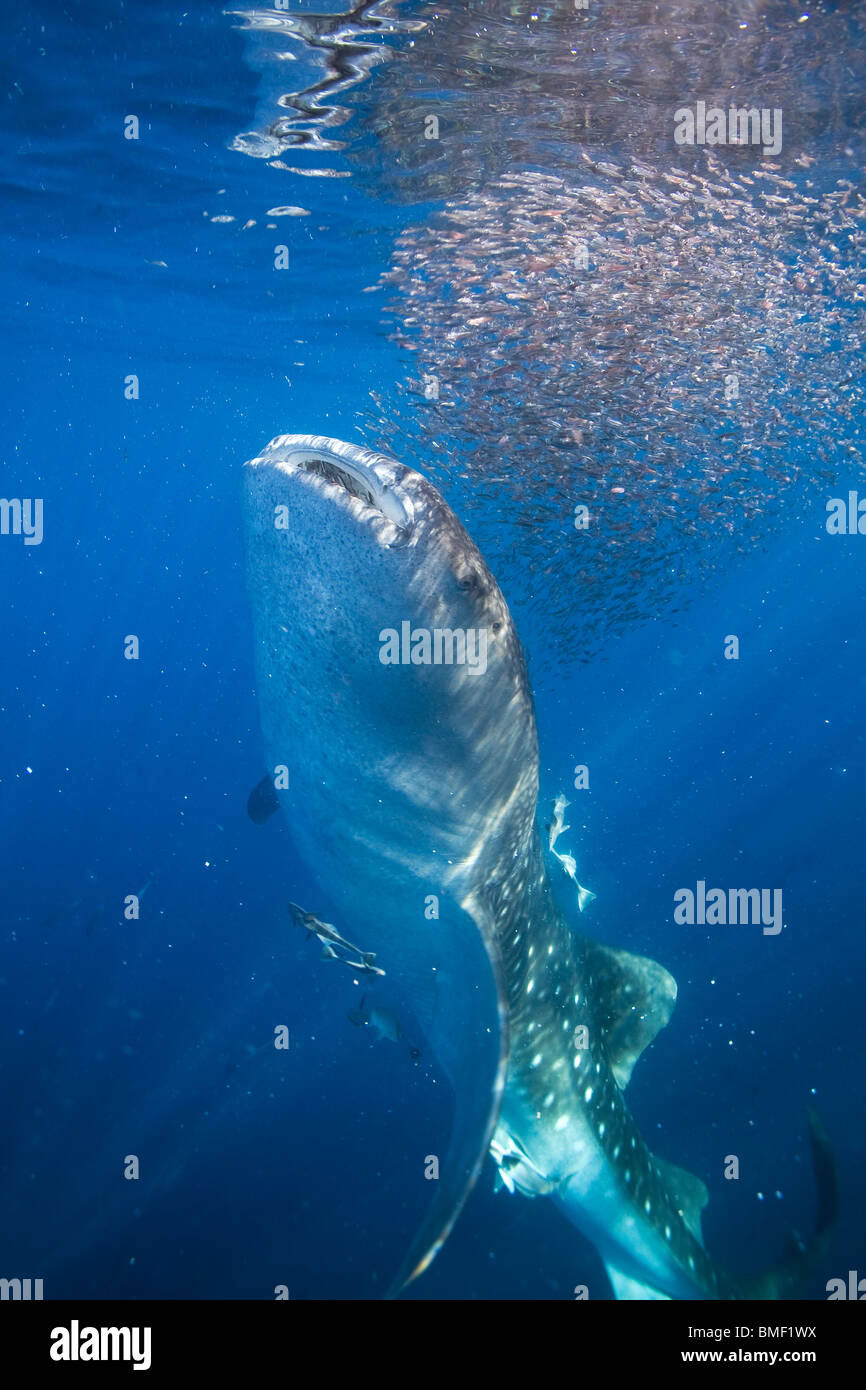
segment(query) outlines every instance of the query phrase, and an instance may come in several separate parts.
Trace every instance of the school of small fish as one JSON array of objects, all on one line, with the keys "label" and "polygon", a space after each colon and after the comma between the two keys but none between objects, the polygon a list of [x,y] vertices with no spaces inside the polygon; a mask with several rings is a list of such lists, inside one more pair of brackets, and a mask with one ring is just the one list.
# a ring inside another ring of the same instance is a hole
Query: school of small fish
[{"label": "school of small fish", "polygon": [[[355,424],[365,443],[427,473],[459,513],[503,583],[536,678],[595,658],[614,634],[684,606],[710,574],[761,547],[790,518],[820,529],[831,488],[860,483],[863,466],[863,252],[866,47],[862,9],[820,0],[803,11],[783,0],[673,0],[665,6],[639,0],[609,6],[565,0],[419,0],[407,7],[363,0],[341,15],[246,13],[240,16],[252,40],[302,55],[316,75],[302,92],[273,94],[287,67],[267,49],[257,132],[248,132],[235,146],[270,159],[289,150],[342,151],[360,188],[375,201],[408,206],[386,273],[367,290],[387,299],[385,323],[407,362],[403,381],[385,380]],[[697,101],[778,109],[785,133],[777,157],[755,148],[675,144],[674,112]]]},{"label": "school of small fish", "polygon": [[816,189],[808,167],[787,178],[767,160],[733,173],[708,151],[703,171],[595,161],[584,152],[573,180],[526,170],[497,179],[401,233],[386,276],[392,332],[412,358],[397,411],[383,396],[370,428],[376,444],[429,474],[454,497],[495,570],[509,575],[509,601],[523,620],[557,634],[556,663],[590,659],[611,634],[684,599],[702,572],[762,544],[788,508],[805,508],[840,475],[862,470],[863,195],[844,179],[825,192]]}]

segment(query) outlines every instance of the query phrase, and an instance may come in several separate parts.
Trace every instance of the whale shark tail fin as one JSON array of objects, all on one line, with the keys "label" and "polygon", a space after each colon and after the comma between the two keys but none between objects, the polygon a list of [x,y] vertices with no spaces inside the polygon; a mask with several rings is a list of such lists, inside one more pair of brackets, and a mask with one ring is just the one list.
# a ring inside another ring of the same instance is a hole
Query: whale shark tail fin
[{"label": "whale shark tail fin", "polygon": [[760,1299],[783,1299],[795,1297],[825,1255],[838,1213],[838,1178],[834,1153],[822,1121],[814,1108],[809,1107],[807,1113],[811,1149],[817,1189],[817,1217],[815,1233],[806,1245],[791,1232],[790,1247],[782,1261],[768,1271],[739,1281],[747,1298]]}]

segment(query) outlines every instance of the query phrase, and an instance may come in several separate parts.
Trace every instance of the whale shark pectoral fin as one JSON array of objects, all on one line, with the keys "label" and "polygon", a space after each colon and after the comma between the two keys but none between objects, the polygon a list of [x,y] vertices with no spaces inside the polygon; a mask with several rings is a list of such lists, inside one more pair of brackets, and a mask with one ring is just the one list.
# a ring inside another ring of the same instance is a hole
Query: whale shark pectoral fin
[{"label": "whale shark pectoral fin", "polygon": [[249,794],[247,805],[247,811],[250,818],[255,824],[263,824],[279,809],[280,803],[274,785],[271,773],[265,775]]},{"label": "whale shark pectoral fin", "polygon": [[627,1085],[636,1061],[669,1020],[676,1000],[676,982],[667,970],[653,960],[588,941],[585,945],[585,963],[595,997],[604,1003],[598,1021],[613,1074],[621,1090]]},{"label": "whale shark pectoral fin", "polygon": [[487,915],[442,897],[439,908],[435,998],[432,1008],[418,1014],[436,1056],[443,1066],[453,1087],[455,1100],[449,1145],[439,1166],[433,1199],[403,1264],[387,1295],[391,1299],[428,1267],[448,1237],[478,1175],[498,1121],[508,1059],[506,998],[492,928]]},{"label": "whale shark pectoral fin", "polygon": [[702,1212],[708,1201],[708,1190],[701,1179],[687,1171],[654,1155],[654,1163],[668,1191],[672,1197],[686,1226],[692,1235],[702,1245],[703,1239],[701,1222]]},{"label": "whale shark pectoral fin", "polygon": [[624,1272],[605,1259],[605,1268],[612,1286],[615,1299],[619,1301],[654,1300],[665,1300],[670,1301],[670,1296],[651,1286],[643,1283]]}]

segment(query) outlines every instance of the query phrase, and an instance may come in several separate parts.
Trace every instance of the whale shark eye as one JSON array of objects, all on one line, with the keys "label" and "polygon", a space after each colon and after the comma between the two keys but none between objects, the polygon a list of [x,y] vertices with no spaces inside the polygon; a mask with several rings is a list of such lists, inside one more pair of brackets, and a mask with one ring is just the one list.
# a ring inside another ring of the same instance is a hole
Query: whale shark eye
[{"label": "whale shark eye", "polygon": [[474,593],[479,592],[483,585],[482,575],[474,568],[464,571],[462,575],[458,577],[458,585],[463,592]]}]

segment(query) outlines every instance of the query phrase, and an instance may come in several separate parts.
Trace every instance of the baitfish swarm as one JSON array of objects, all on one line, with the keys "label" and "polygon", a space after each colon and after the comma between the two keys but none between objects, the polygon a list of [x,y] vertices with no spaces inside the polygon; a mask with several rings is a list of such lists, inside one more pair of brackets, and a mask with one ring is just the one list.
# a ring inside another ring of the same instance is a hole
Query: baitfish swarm
[{"label": "baitfish swarm", "polygon": [[556,660],[589,660],[611,634],[684,599],[701,575],[762,543],[786,510],[807,506],[811,489],[862,466],[861,408],[863,197],[844,181],[819,196],[806,168],[786,178],[768,161],[735,173],[708,154],[703,171],[656,170],[635,160],[620,166],[583,156],[572,180],[530,171],[499,178],[402,232],[385,276],[393,336],[413,356],[397,412],[390,405],[367,423],[379,446],[399,447],[459,499],[484,550],[513,573],[508,597],[530,635],[542,624],[557,631]]}]

